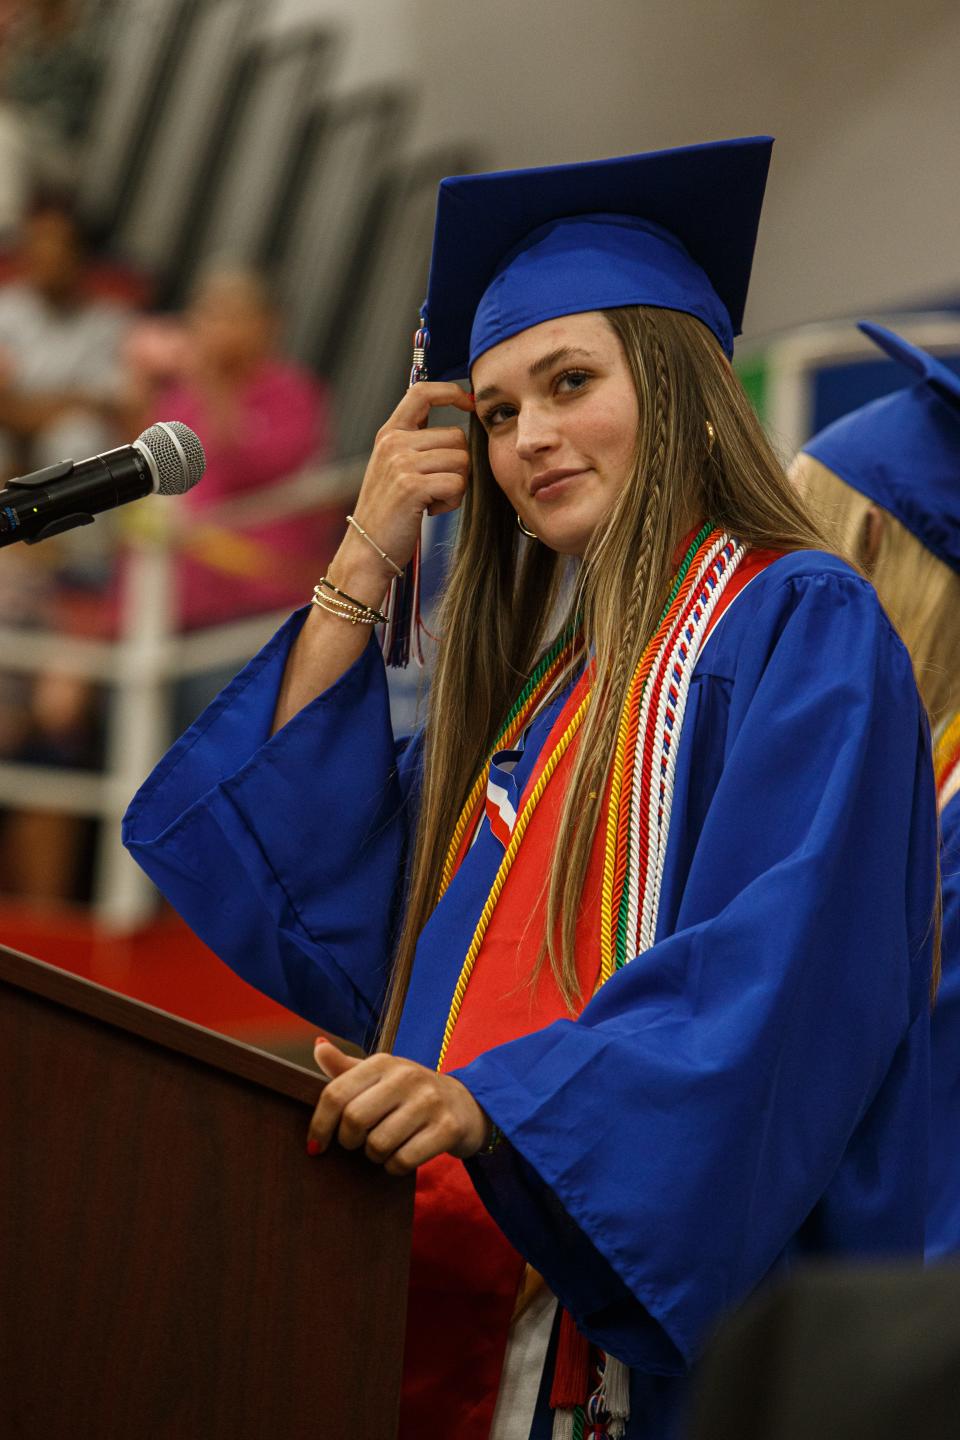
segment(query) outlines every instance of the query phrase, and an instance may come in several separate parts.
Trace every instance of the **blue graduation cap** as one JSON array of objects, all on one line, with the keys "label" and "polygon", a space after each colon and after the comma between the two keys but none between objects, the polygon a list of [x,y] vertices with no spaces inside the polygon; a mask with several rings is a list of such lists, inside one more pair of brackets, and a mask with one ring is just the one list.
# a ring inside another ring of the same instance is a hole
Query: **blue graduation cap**
[{"label": "blue graduation cap", "polygon": [[465,378],[477,357],[493,346],[531,326],[562,315],[629,305],[651,305],[696,315],[715,335],[729,357],[741,327],[772,143],[762,135],[580,164],[447,178],[440,184],[433,252],[424,317],[430,332],[429,373],[433,380]]},{"label": "blue graduation cap", "polygon": [[835,422],[805,444],[802,449],[865,496],[887,509],[942,562],[960,574],[960,377],[933,356],[881,326],[862,321],[859,328],[887,354],[919,377],[913,385],[870,403]]}]

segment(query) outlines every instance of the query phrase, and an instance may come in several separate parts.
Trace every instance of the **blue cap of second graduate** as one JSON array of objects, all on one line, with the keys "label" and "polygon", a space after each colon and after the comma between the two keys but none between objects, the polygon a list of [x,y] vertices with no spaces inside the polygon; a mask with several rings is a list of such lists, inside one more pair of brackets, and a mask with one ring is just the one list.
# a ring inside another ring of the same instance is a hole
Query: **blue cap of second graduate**
[{"label": "blue cap of second graduate", "polygon": [[862,321],[859,328],[887,354],[919,377],[916,383],[870,403],[833,423],[804,445],[802,449],[858,491],[888,510],[939,559],[960,574],[960,377],[933,356],[884,327]]},{"label": "blue cap of second graduate", "polygon": [[564,315],[638,304],[690,312],[711,330],[729,357],[741,326],[772,145],[771,137],[757,136],[571,165],[447,178],[440,185],[425,318],[430,334],[429,370],[432,380],[464,379],[479,355],[528,327]]}]

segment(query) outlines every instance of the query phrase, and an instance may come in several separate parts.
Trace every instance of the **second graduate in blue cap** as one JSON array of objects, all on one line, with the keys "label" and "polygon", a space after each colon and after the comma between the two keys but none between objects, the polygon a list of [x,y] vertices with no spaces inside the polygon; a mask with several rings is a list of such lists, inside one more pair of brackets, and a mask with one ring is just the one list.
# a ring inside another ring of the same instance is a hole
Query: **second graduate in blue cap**
[{"label": "second graduate in blue cap", "polygon": [[960,1253],[960,913],[960,377],[941,361],[883,327],[865,323],[860,328],[902,368],[898,373],[912,383],[847,415],[808,441],[797,465],[798,480],[837,528],[839,544],[868,572],[913,657],[919,685],[936,728],[936,774],[942,836],[943,930],[943,977],[933,1018],[933,1123],[931,1137],[930,1196],[926,1240],[927,1255],[935,1257]]},{"label": "second graduate in blue cap", "polygon": [[[426,313],[432,380],[413,386],[378,432],[350,526],[316,593],[163,760],[129,809],[124,836],[134,855],[193,926],[239,974],[322,1026],[383,1053],[358,1061],[321,1042],[317,1060],[332,1078],[309,1129],[312,1151],[339,1141],[418,1179],[400,1435],[665,1437],[675,1433],[687,1370],[719,1314],[798,1255],[921,1252],[937,822],[927,734],[907,655],[865,581],[829,553],[772,453],[728,363],[745,299],[771,142],[761,137],[550,170],[459,178],[442,183]],[[425,725],[409,742],[392,735],[381,654],[368,640],[390,579],[412,556],[423,512],[460,509]],[[469,441],[458,427],[425,427],[434,406],[472,410]],[[470,375],[475,403],[452,381]]]}]

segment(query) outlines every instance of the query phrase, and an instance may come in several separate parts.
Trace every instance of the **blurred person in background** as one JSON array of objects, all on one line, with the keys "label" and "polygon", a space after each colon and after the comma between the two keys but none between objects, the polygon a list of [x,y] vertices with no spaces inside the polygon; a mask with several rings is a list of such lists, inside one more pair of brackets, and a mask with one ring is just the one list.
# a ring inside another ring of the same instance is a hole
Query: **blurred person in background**
[{"label": "blurred person in background", "polygon": [[[417,1182],[400,1435],[508,1440],[593,1434],[659,1440],[679,1433],[688,1370],[721,1312],[806,1255],[923,1255],[930,1001],[937,960],[935,799],[925,718],[907,655],[867,582],[833,554],[783,472],[729,364],[742,317],[771,145],[763,136],[583,165],[442,181],[426,305],[432,380],[414,384],[379,430],[349,528],[312,597],[169,753],[129,807],[123,836],[134,855],[192,927],[244,978],[333,1033],[380,1053],[358,1060],[321,1036],[314,1057],[329,1079],[307,1134],[310,1154],[338,1142]],[[391,577],[412,559],[424,512],[461,510],[424,730],[394,741],[380,649],[371,639]],[[469,442],[455,425],[427,426],[433,409],[452,405],[471,413]]]},{"label": "blurred person in background", "polygon": [[122,390],[121,348],[132,317],[127,307],[91,293],[89,257],[83,230],[68,200],[60,196],[38,196],[23,224],[18,241],[16,275],[0,288],[0,465],[7,476],[40,468],[66,458],[84,458],[119,444],[119,415]]},{"label": "blurred person in background", "polygon": [[[0,348],[6,344],[10,381],[0,393],[0,421],[8,426],[8,471],[30,469],[69,456],[89,456],[135,436],[157,418],[178,418],[195,430],[204,444],[208,464],[201,485],[179,500],[175,520],[182,547],[176,553],[173,587],[177,625],[190,630],[293,605],[311,579],[317,559],[332,553],[344,513],[327,509],[249,524],[217,518],[218,506],[241,497],[253,499],[309,463],[320,463],[331,449],[331,407],[326,387],[305,370],[285,362],[277,352],[278,319],[262,278],[249,271],[218,267],[200,279],[185,316],[143,320],[132,327],[117,306],[85,300],[80,237],[67,210],[41,206],[26,225],[23,281],[0,293]],[[80,769],[97,765],[102,751],[101,696],[85,679],[46,673],[34,681],[8,678],[5,758],[22,763]],[[1,883],[7,892],[45,902],[82,897],[88,869],[83,848],[90,826],[75,817],[19,811],[7,815],[1,835],[10,860]],[[100,516],[94,526],[68,535],[10,562],[45,579],[48,623],[68,628],[79,596],[64,605],[63,566],[76,581],[79,549],[89,566],[89,540],[98,541],[102,582],[111,568],[118,525],[139,523],[137,516]],[[181,730],[224,685],[232,672],[219,668],[180,680],[173,697],[174,725]]]},{"label": "blurred person in background", "polygon": [[931,1259],[960,1254],[960,378],[938,360],[885,328],[864,323],[861,328],[879,347],[912,374],[915,383],[843,417],[807,442],[793,467],[793,477],[835,538],[836,547],[868,576],[909,651],[936,739],[935,764],[942,839],[943,975],[932,1020],[932,1122],[926,1252]]},{"label": "blurred person in background", "polygon": [[[101,692],[85,678],[54,669],[36,672],[0,670],[0,761],[56,769],[95,769],[102,756]],[[89,820],[49,809],[0,809],[0,892],[43,905],[84,900],[88,894],[93,826]],[[0,624],[6,627],[60,633],[65,642],[72,628],[70,587],[64,587],[62,537],[35,548],[18,545],[0,551]]]},{"label": "blurred person in background", "polygon": [[[50,565],[37,564],[36,553],[27,552],[23,546],[10,546],[0,552],[0,624],[17,629],[49,628],[53,625],[55,613],[53,586],[50,577]],[[31,697],[34,687],[32,675],[0,670],[0,761],[18,755],[29,741]]]},{"label": "blurred person in background", "polygon": [[[93,821],[46,807],[0,812],[0,869],[3,893],[43,906],[82,902],[88,898],[94,827]],[[5,737],[10,747],[6,759],[51,770],[92,768],[100,758],[101,728],[96,692],[85,680],[57,671],[44,672],[24,687],[20,706],[13,711],[13,731]]]},{"label": "blurred person in background", "polygon": [[279,320],[264,279],[247,268],[214,267],[199,280],[183,320],[146,321],[132,334],[125,354],[131,381],[132,433],[156,419],[180,419],[200,436],[207,457],[203,481],[179,502],[178,516],[185,543],[177,561],[176,600],[180,627],[191,629],[294,605],[313,574],[317,558],[331,554],[344,514],[324,510],[250,524],[217,521],[216,511],[224,502],[257,496],[309,464],[322,464],[332,451],[332,405],[327,385],[306,370],[283,359],[278,350]]},{"label": "blurred person in background", "polygon": [[[120,352],[133,315],[128,306],[100,297],[91,285],[92,265],[84,233],[68,198],[59,192],[38,195],[20,229],[13,279],[0,286],[0,470],[6,479],[69,458],[83,459],[122,442],[121,417],[124,388]],[[87,625],[92,608],[104,608],[115,556],[115,517],[105,517],[35,549],[17,545],[3,552],[0,604],[5,623],[28,628],[37,624],[68,634]],[[60,672],[36,676],[0,675],[0,703],[7,719],[0,733],[0,755],[10,761],[65,768],[96,766],[100,753],[100,701],[89,681]],[[15,811],[4,816],[0,841],[6,852],[2,884],[6,892],[45,901],[77,899],[83,894],[83,841],[90,827],[71,816]]]}]

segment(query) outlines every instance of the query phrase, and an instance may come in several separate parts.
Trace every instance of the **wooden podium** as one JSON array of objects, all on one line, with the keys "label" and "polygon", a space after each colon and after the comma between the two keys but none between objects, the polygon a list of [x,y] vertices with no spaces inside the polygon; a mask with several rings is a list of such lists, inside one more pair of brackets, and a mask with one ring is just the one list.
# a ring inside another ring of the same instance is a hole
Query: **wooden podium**
[{"label": "wooden podium", "polygon": [[388,1177],[360,1155],[338,1150],[312,1159],[305,1154],[306,1124],[323,1082],[318,1075],[8,950],[0,949],[0,1435],[5,1440],[335,1440],[391,1440],[396,1432],[414,1182]]}]

